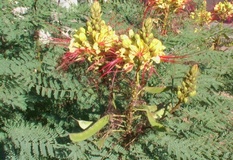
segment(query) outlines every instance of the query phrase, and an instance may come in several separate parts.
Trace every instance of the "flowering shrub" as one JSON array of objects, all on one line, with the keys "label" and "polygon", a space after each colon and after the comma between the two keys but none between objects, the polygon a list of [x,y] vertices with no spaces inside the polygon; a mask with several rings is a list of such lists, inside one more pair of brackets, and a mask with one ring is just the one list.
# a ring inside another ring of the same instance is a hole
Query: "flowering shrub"
[{"label": "flowering shrub", "polygon": [[164,13],[169,11],[170,12],[178,12],[180,10],[184,9],[185,7],[186,0],[148,0],[147,3],[147,5],[151,7],[155,10],[160,13]]},{"label": "flowering shrub", "polygon": [[200,25],[209,24],[212,20],[212,16],[211,12],[206,11],[206,2],[205,0],[202,4],[202,7],[199,9],[197,9],[193,12],[191,12],[190,17],[195,20],[196,23]]},{"label": "flowering shrub", "polygon": [[[78,0],[78,5],[73,5],[68,9],[61,7],[62,0],[56,1],[41,0],[37,1],[21,0],[6,0],[1,2],[0,44],[0,63],[1,67],[0,78],[0,159],[114,159],[217,159],[233,159],[232,146],[232,117],[233,96],[232,81],[233,77],[232,36],[232,28],[217,22],[207,27],[198,26],[198,32],[192,32],[197,25],[188,19],[185,12],[179,15],[173,12],[169,16],[166,36],[156,35],[161,31],[162,24],[161,20],[156,27],[152,26],[151,21],[155,23],[156,15],[150,15],[153,19],[143,17],[143,5],[135,0],[110,0],[102,5],[103,12],[98,11],[98,7],[90,9],[90,4],[83,0]],[[177,25],[180,32],[174,34],[173,25]],[[65,68],[69,66],[68,70],[57,70],[58,64]],[[178,55],[185,55],[186,60],[179,56],[168,54],[169,52]],[[216,47],[214,51],[210,48],[212,44]],[[105,22],[100,18],[102,12]],[[163,19],[162,15],[157,14],[158,18]],[[167,61],[180,63],[161,63]],[[199,68],[201,74],[196,78]],[[146,19],[142,24],[141,18]],[[131,30],[124,31],[130,26]],[[185,76],[189,66],[191,68]],[[71,28],[77,28],[76,32]],[[94,11],[91,16],[90,10]]]},{"label": "flowering shrub", "polygon": [[[124,107],[124,111],[118,114],[110,113],[95,123],[94,125],[83,132],[79,133],[73,133],[69,134],[70,138],[73,142],[77,142],[85,140],[103,128],[108,122],[114,131],[119,125],[123,133],[123,137],[126,137],[129,142],[134,138],[135,132],[135,128],[142,128],[147,126],[147,123],[139,126],[134,121],[144,121],[140,118],[136,118],[140,111],[146,112],[146,116],[151,126],[160,129],[164,129],[163,125],[157,122],[157,121],[165,115],[165,109],[159,110],[155,106],[142,105],[140,101],[143,101],[142,97],[142,93],[160,93],[167,89],[169,90],[169,87],[147,87],[146,84],[141,82],[142,78],[140,75],[144,75],[144,73],[154,67],[154,64],[158,64],[161,62],[173,62],[175,58],[180,58],[172,55],[165,55],[164,51],[165,47],[160,40],[155,38],[152,32],[153,24],[153,20],[150,18],[145,19],[142,25],[142,29],[136,34],[131,28],[126,34],[117,35],[111,26],[107,25],[105,21],[101,19],[101,8],[99,2],[94,2],[91,9],[91,17],[87,22],[85,27],[80,27],[74,34],[70,42],[69,51],[62,57],[63,61],[61,65],[63,68],[75,62],[84,61],[88,62],[89,67],[88,70],[97,70],[101,72],[102,76],[110,76],[110,73],[120,70],[126,73],[131,72],[136,75],[131,78],[129,78],[131,85],[127,90],[127,93],[131,96],[129,103]],[[182,87],[178,89],[178,97],[179,101],[174,108],[170,105],[166,106],[169,111],[173,112],[178,109],[179,105],[184,102],[186,103],[188,98],[196,91],[195,82],[199,66],[195,65],[187,76]],[[113,99],[112,105],[117,109],[117,107]],[[117,118],[121,118],[122,122],[119,124]],[[118,81],[117,77],[116,80],[111,83]],[[118,126],[113,124],[118,123]]]},{"label": "flowering shrub", "polygon": [[231,2],[225,1],[223,2],[219,2],[219,3],[215,5],[213,13],[214,19],[221,21],[230,22],[232,21],[233,17],[233,4]]},{"label": "flowering shrub", "polygon": [[161,33],[165,35],[166,35],[167,31],[167,28],[170,23],[170,16],[175,13],[179,13],[183,11],[184,10],[186,6],[190,9],[193,7],[191,4],[189,0],[166,0],[168,1],[162,0],[149,0],[145,2],[146,9],[144,14],[147,14],[148,12],[154,16],[157,22],[157,27],[161,27]]},{"label": "flowering shrub", "polygon": [[206,1],[204,1],[202,7],[200,9],[196,10],[195,11],[191,13],[190,17],[196,21],[196,23],[201,24],[199,25],[208,24],[214,20],[225,22],[231,22],[233,18],[233,5],[232,3],[227,1],[221,2],[215,5],[214,10],[215,11],[211,12],[206,11]]}]

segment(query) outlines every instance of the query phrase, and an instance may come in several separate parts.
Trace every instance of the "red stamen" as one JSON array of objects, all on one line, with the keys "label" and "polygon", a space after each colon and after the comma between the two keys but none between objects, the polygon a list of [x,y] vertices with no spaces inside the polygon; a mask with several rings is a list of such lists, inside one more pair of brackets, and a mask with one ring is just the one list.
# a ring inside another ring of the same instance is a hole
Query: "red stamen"
[{"label": "red stamen", "polygon": [[161,61],[166,62],[172,63],[176,63],[177,61],[177,59],[182,59],[187,57],[187,55],[180,56],[172,55],[163,55],[165,56],[160,56]]},{"label": "red stamen", "polygon": [[84,60],[84,58],[79,58],[81,59],[77,60],[77,57],[82,53],[84,53],[82,52],[86,50],[83,49],[77,49],[73,52],[66,52],[64,56],[62,58],[62,62],[60,66],[57,68],[59,69],[61,68],[65,70],[69,68],[67,67],[77,61],[80,61]]},{"label": "red stamen", "polygon": [[116,58],[115,60],[111,61],[101,68],[101,70],[103,73],[101,77],[103,77],[108,74],[112,72],[113,68],[118,64],[122,62],[124,60],[121,58]]}]

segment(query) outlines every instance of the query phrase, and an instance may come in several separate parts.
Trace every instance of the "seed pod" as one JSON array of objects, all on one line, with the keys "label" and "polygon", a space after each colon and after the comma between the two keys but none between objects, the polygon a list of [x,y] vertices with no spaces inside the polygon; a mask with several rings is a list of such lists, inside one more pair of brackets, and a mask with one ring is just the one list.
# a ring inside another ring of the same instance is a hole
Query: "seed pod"
[{"label": "seed pod", "polygon": [[70,138],[72,142],[79,142],[87,139],[92,136],[99,131],[108,123],[110,119],[110,115],[107,115],[105,116],[100,119],[90,127],[86,130],[80,133],[71,133],[69,134],[69,138]]}]

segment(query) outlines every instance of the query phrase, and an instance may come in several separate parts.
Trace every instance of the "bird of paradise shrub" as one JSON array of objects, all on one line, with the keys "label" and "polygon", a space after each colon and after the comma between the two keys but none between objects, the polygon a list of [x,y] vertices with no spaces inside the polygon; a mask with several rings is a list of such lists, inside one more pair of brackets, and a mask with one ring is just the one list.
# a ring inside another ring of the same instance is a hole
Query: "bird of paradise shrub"
[{"label": "bird of paradise shrub", "polygon": [[169,18],[172,14],[177,13],[179,13],[185,9],[187,3],[188,5],[189,3],[189,1],[187,0],[147,0],[145,3],[146,8],[145,9],[145,14],[149,13],[148,12],[154,16],[157,20],[157,22],[156,22],[158,26],[162,25],[161,29],[161,33],[164,34],[168,33],[167,32],[167,28],[169,23]]},{"label": "bird of paradise shrub", "polygon": [[[113,115],[125,118],[124,129],[125,137],[132,137],[135,133],[132,132],[135,127],[135,111],[146,111],[146,116],[151,126],[161,128],[163,128],[163,125],[157,122],[164,112],[157,111],[157,107],[145,106],[138,103],[142,99],[141,93],[146,91],[144,84],[141,83],[141,75],[147,71],[154,67],[154,65],[163,62],[172,62],[178,57],[171,55],[166,55],[164,51],[166,47],[162,43],[161,41],[154,37],[152,32],[153,24],[153,20],[149,17],[143,22],[142,29],[138,32],[133,31],[132,29],[126,34],[117,35],[111,26],[107,25],[101,17],[101,9],[100,5],[97,1],[93,3],[91,10],[91,17],[84,27],[79,28],[74,34],[69,45],[69,50],[63,57],[61,67],[64,67],[78,61],[86,61],[89,65],[88,70],[100,71],[103,77],[107,76],[111,77],[110,73],[120,71],[126,74],[130,72],[133,74],[132,79],[132,84],[128,90],[131,96],[130,103],[124,108],[123,115]],[[91,127],[89,134],[89,130],[85,132],[87,135],[80,138],[80,134],[71,133],[74,141],[84,140],[102,128],[95,128],[95,124],[93,130]],[[165,89],[155,88],[151,88],[158,93],[162,92]],[[102,125],[103,127],[112,120],[107,119]],[[117,106],[112,99],[113,106]]]},{"label": "bird of paradise shrub", "polygon": [[203,1],[202,6],[198,9],[194,10],[196,11],[191,12],[190,16],[194,21],[195,19],[195,23],[197,23],[199,25],[210,24],[208,23],[212,22],[213,18],[212,17],[212,13],[207,11],[206,8],[206,1]]},{"label": "bird of paradise shrub", "polygon": [[216,20],[224,22],[228,22],[228,23],[232,22],[233,18],[233,4],[231,2],[225,1],[223,2],[219,2],[219,3],[215,5],[213,13],[213,19]]}]

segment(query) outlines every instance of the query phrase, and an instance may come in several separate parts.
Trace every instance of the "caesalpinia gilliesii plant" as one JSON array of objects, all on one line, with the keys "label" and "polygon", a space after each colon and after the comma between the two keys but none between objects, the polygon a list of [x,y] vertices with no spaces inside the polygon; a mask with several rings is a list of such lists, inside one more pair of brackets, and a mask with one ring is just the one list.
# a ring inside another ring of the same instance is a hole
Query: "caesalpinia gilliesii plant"
[{"label": "caesalpinia gilliesii plant", "polygon": [[190,17],[199,25],[209,24],[213,20],[211,12],[208,12],[206,9],[206,1],[203,1],[202,6],[198,9],[197,9],[193,12],[191,12]]},{"label": "caesalpinia gilliesii plant", "polygon": [[[61,65],[63,68],[75,62],[84,61],[88,62],[89,66],[88,70],[101,71],[102,77],[111,75],[110,72],[118,72],[119,70],[126,74],[130,72],[136,75],[132,79],[133,82],[129,90],[131,97],[130,102],[121,113],[117,115],[110,113],[104,116],[83,132],[79,133],[70,133],[70,139],[74,142],[78,142],[87,139],[108,124],[114,123],[116,121],[119,123],[119,119],[124,119],[122,123],[119,124],[125,138],[133,139],[137,128],[138,128],[138,124],[134,122],[137,119],[144,120],[140,111],[146,112],[143,115],[147,117],[149,123],[152,127],[163,128],[165,127],[157,121],[164,115],[165,110],[161,111],[157,109],[156,105],[148,106],[137,102],[141,101],[142,93],[159,93],[170,87],[146,87],[145,83],[141,84],[141,75],[145,72],[149,71],[156,64],[167,61],[172,62],[175,57],[171,55],[165,55],[164,51],[165,47],[160,40],[156,39],[152,33],[153,21],[151,18],[147,18],[143,23],[142,29],[136,34],[132,29],[128,31],[128,34],[117,35],[111,26],[107,25],[104,20],[101,19],[101,8],[99,2],[94,2],[91,9],[91,17],[84,27],[79,28],[75,33],[70,41],[69,50],[63,57],[63,62]],[[116,109],[117,109],[114,98],[112,102]],[[114,126],[110,131],[115,130]],[[142,126],[143,129],[144,122]],[[116,77],[115,81],[117,81]]]},{"label": "caesalpinia gilliesii plant", "polygon": [[193,12],[191,12],[190,17],[195,20],[197,24],[201,25],[208,24],[213,21],[215,20],[223,22],[227,22],[228,23],[232,22],[233,18],[233,5],[232,3],[227,1],[221,2],[220,2],[214,6],[214,8],[213,12],[208,12],[206,9],[206,1],[203,1],[203,3],[200,9],[198,9]]},{"label": "caesalpinia gilliesii plant", "polygon": [[147,0],[145,3],[146,7],[145,11],[145,15],[147,12],[151,12],[156,19],[156,22],[158,27],[162,26],[161,28],[161,32],[162,34],[166,34],[167,32],[167,28],[169,24],[169,19],[171,15],[175,13],[179,13],[181,11],[185,9],[185,5],[190,1],[184,0]]},{"label": "caesalpinia gilliesii plant", "polygon": [[223,2],[219,2],[219,3],[215,5],[213,15],[213,19],[225,22],[232,22],[233,18],[233,4],[231,2],[225,1]]}]

